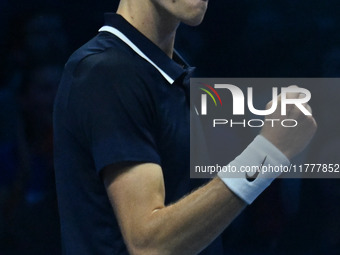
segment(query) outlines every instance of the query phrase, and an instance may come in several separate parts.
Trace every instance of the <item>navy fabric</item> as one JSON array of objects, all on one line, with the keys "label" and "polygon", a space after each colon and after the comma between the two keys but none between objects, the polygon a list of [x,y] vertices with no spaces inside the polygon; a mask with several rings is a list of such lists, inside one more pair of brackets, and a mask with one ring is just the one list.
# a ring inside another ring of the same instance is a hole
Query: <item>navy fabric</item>
[{"label": "navy fabric", "polygon": [[[189,119],[188,78],[193,70],[176,54],[172,60],[155,45],[140,33],[120,16],[115,14],[105,14],[105,24],[116,28],[124,34],[157,65],[174,80],[174,84],[169,84],[156,68],[138,55],[128,46],[113,34],[106,32],[102,32],[74,53],[66,64],[55,102],[54,111],[54,125],[55,169],[62,237],[63,254],[116,254],[123,255],[127,252],[99,172],[107,165],[125,163],[151,162],[161,165],[164,176],[166,192],[166,204],[174,202],[197,186],[189,177]],[[221,243],[218,238],[203,254],[221,254]]]}]

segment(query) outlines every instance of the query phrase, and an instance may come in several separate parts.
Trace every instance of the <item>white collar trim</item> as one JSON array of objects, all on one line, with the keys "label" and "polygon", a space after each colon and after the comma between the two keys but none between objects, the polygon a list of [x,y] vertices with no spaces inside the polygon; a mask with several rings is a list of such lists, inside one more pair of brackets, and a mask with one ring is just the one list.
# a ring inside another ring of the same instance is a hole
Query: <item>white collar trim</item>
[{"label": "white collar trim", "polygon": [[117,29],[113,27],[109,26],[104,26],[99,29],[99,32],[106,31],[104,32],[109,32],[113,34],[123,41],[125,43],[134,51],[141,57],[147,61],[156,68],[165,79],[171,84],[175,83],[174,82],[174,79],[173,79],[167,74],[159,67],[149,58],[128,38],[121,32]]}]

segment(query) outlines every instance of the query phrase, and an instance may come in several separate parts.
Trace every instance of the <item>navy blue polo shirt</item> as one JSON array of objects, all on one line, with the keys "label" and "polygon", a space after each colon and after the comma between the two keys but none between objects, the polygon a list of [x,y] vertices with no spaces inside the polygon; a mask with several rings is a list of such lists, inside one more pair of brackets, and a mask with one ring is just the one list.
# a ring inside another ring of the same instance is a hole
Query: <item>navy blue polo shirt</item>
[{"label": "navy blue polo shirt", "polygon": [[[105,26],[101,28],[99,34],[75,52],[67,62],[56,97],[54,109],[54,125],[55,169],[62,238],[63,254],[81,255],[128,254],[99,172],[106,166],[112,164],[149,162],[159,164],[163,171],[166,193],[166,204],[177,201],[195,187],[189,177],[189,115],[188,80],[192,70],[176,52],[172,60],[153,43],[117,14],[110,13],[105,15]],[[201,254],[221,254],[221,243],[219,238]]]}]

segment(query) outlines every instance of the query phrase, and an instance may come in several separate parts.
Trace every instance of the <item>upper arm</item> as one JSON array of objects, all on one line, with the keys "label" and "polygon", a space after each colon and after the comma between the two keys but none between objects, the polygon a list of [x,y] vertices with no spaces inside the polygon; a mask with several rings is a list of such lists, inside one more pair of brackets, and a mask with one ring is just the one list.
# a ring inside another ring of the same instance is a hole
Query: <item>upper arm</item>
[{"label": "upper arm", "polygon": [[91,152],[96,170],[102,176],[124,238],[131,253],[132,246],[141,242],[140,237],[153,235],[145,235],[146,228],[145,224],[155,209],[164,207],[164,185],[162,171],[160,165],[160,156],[158,152],[155,132],[155,110],[153,96],[148,85],[136,71],[130,58],[118,58],[114,54],[97,55],[85,59],[81,66],[83,75],[76,80],[72,90],[70,101],[75,113],[75,120],[82,136],[86,137],[86,144]]},{"label": "upper arm", "polygon": [[142,163],[140,164],[119,167],[111,165],[105,168],[102,173],[105,186],[111,203],[118,221],[122,233],[127,246],[130,251],[139,246],[144,246],[147,240],[145,240],[146,236],[150,236],[150,232],[152,227],[148,225],[149,219],[151,219],[153,212],[164,207],[165,192],[163,176],[161,167],[157,164],[151,163]]}]

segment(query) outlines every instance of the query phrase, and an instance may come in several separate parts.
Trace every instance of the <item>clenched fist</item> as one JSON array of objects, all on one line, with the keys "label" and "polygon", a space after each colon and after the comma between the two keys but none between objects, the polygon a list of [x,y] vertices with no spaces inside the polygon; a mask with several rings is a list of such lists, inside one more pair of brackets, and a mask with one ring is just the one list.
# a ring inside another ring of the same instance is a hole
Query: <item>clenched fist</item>
[{"label": "clenched fist", "polygon": [[[286,155],[288,159],[291,159],[299,153],[306,147],[313,137],[317,129],[317,125],[315,120],[312,115],[308,115],[300,109],[304,107],[309,113],[313,113],[311,107],[306,103],[302,104],[303,107],[298,107],[294,104],[286,104],[286,115],[283,116],[281,113],[281,107],[282,95],[280,94],[278,98],[278,106],[276,110],[272,114],[267,116],[266,119],[293,119],[297,121],[297,126],[293,127],[286,127],[279,125],[273,127],[267,120],[261,131],[261,135],[268,139],[272,143]],[[306,95],[301,93],[295,92],[290,92],[285,95],[287,99],[300,99],[305,97]],[[287,89],[293,91],[295,90],[298,91],[298,86],[291,86]],[[267,104],[266,109],[271,109],[272,101]]]}]

